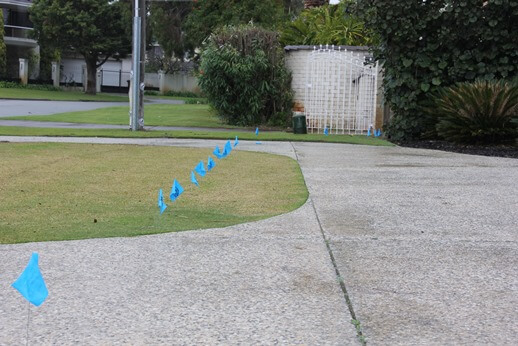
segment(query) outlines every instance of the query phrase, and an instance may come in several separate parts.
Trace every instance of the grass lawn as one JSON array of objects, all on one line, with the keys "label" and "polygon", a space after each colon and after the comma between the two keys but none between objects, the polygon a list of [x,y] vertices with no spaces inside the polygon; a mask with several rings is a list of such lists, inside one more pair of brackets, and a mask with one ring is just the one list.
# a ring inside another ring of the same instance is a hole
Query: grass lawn
[{"label": "grass lawn", "polygon": [[[179,105],[167,104],[153,104],[145,106],[144,116],[146,125],[151,126],[175,126],[198,127],[235,127],[230,125],[223,125],[220,120],[210,109],[208,105],[186,104]],[[123,106],[117,106],[86,111],[62,113],[47,115],[4,117],[1,119],[22,120],[51,121],[81,123],[112,124],[116,124],[125,125],[129,123],[129,107]]]},{"label": "grass lawn", "polygon": [[[297,162],[287,157],[268,154],[247,152],[236,150],[227,158],[216,162],[216,167],[205,178],[199,178],[200,189],[189,182],[190,172],[200,160],[206,160],[212,149],[199,149],[121,145],[69,144],[44,143],[0,143],[0,156],[2,160],[0,167],[0,243],[61,240],[138,235],[218,227],[262,219],[293,210],[300,206],[306,201],[308,193]],[[169,202],[168,195],[174,177],[186,190],[175,203]],[[157,195],[160,188],[164,191],[168,208],[161,216],[157,206]]]},{"label": "grass lawn", "polygon": [[395,146],[391,142],[378,138],[369,137],[362,135],[332,135],[326,136],[322,134],[309,134],[303,135],[284,132],[261,132],[258,138],[252,131],[246,132],[236,130],[228,132],[204,131],[143,131],[133,132],[128,130],[110,129],[80,129],[58,128],[40,128],[0,126],[0,135],[25,136],[46,136],[57,137],[61,136],[70,137],[103,137],[126,138],[182,138],[205,139],[231,139],[237,136],[241,140],[280,141],[313,142],[342,143],[381,146]]},{"label": "grass lawn", "polygon": [[195,104],[199,103],[200,104],[208,104],[208,100],[206,98],[200,97],[193,97],[175,96],[155,95],[145,95],[145,99],[156,99],[177,100],[182,100],[187,102],[185,103]]},{"label": "grass lawn", "polygon": [[128,97],[124,96],[118,96],[99,93],[96,95],[88,95],[82,92],[76,91],[59,91],[37,90],[17,88],[0,88],[0,99],[22,99],[33,100],[38,99],[45,100],[68,101],[99,101],[128,102]]}]

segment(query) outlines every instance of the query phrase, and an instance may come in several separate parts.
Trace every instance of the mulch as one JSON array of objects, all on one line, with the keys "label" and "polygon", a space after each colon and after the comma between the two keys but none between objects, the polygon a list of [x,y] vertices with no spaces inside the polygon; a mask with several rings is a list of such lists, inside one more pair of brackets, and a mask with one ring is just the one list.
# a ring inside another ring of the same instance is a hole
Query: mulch
[{"label": "mulch", "polygon": [[418,140],[420,141],[401,142],[395,144],[405,147],[440,150],[444,151],[475,155],[490,156],[494,157],[517,158],[518,160],[518,144],[512,145],[508,144],[504,145],[473,145],[452,143],[450,142],[438,140]]}]

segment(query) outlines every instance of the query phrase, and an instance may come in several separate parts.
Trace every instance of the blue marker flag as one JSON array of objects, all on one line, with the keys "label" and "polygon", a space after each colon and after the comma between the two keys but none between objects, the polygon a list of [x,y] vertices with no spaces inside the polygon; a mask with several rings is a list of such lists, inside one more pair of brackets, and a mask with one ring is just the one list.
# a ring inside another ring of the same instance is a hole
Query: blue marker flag
[{"label": "blue marker flag", "polygon": [[329,135],[329,131],[327,127],[324,129],[324,135],[328,136]]},{"label": "blue marker flag", "polygon": [[167,206],[164,202],[163,198],[163,194],[162,189],[159,190],[158,201],[158,206],[160,210],[160,214],[164,214],[162,213],[166,210]]},{"label": "blue marker flag", "polygon": [[225,145],[224,147],[224,151],[223,153],[226,157],[232,150],[232,146],[230,142],[230,140],[228,140]]},{"label": "blue marker flag", "polygon": [[195,171],[202,177],[204,177],[206,175],[207,171],[205,169],[203,161],[200,161],[198,165],[195,167]]},{"label": "blue marker flag", "polygon": [[191,171],[191,182],[197,186],[199,187],[199,184],[193,171]]},{"label": "blue marker flag", "polygon": [[233,146],[235,147],[239,144],[238,137],[237,135],[235,138],[234,145]]},{"label": "blue marker flag", "polygon": [[17,280],[12,285],[12,287],[19,291],[23,297],[35,306],[40,306],[44,302],[48,295],[48,291],[38,265],[38,253],[33,252],[31,257],[26,267]]},{"label": "blue marker flag", "polygon": [[380,137],[381,135],[381,129],[378,129],[376,135],[376,137]]},{"label": "blue marker flag", "polygon": [[255,135],[258,136],[259,132],[258,126],[257,128],[256,126]]},{"label": "blue marker flag", "polygon": [[213,152],[214,155],[219,159],[223,158],[224,157],[220,151],[219,146],[216,146]]},{"label": "blue marker flag", "polygon": [[183,187],[180,185],[176,179],[174,179],[174,180],[171,191],[169,196],[171,201],[175,201],[184,191]]},{"label": "blue marker flag", "polygon": [[371,128],[369,127],[367,134],[367,136],[371,136]]},{"label": "blue marker flag", "polygon": [[208,171],[211,171],[215,166],[216,165],[213,159],[209,156],[208,158],[207,167]]}]

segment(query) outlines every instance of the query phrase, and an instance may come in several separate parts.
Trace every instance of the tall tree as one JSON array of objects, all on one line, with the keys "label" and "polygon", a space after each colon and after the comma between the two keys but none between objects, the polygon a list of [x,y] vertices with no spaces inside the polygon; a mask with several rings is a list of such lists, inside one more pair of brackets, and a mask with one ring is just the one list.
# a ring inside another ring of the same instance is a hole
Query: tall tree
[{"label": "tall tree", "polygon": [[152,2],[150,10],[150,19],[153,35],[164,51],[165,56],[168,58],[175,57],[182,60],[186,51],[192,50],[192,46],[186,41],[185,32],[185,20],[190,13],[193,7],[192,2]]},{"label": "tall tree", "polygon": [[122,6],[127,6],[127,3],[120,1],[98,0],[35,0],[30,10],[30,17],[34,25],[34,34],[40,45],[54,47],[62,51],[73,50],[83,55],[87,68],[87,84],[86,93],[95,94],[96,90],[96,69],[104,64],[108,58],[121,56],[129,52],[131,41],[126,27],[131,25],[131,21],[124,20]]},{"label": "tall tree", "polygon": [[0,77],[4,77],[6,73],[6,55],[7,57],[6,50],[6,45],[4,41],[4,24],[3,13],[4,12],[0,11]]},{"label": "tall tree", "polygon": [[234,25],[251,23],[266,28],[274,28],[280,24],[284,18],[284,0],[279,0],[198,0],[194,7],[186,22],[186,31],[189,40],[194,47],[200,47],[203,41],[213,32],[219,27],[226,25]]}]

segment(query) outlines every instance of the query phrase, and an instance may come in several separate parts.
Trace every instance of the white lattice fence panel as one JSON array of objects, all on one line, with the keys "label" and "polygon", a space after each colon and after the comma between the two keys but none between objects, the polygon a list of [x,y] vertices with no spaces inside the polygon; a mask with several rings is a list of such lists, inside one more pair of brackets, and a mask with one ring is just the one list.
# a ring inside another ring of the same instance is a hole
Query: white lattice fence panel
[{"label": "white lattice fence panel", "polygon": [[365,65],[363,57],[352,52],[331,47],[320,47],[309,54],[306,66],[305,112],[308,131],[312,133],[322,133],[326,127],[330,133],[340,134],[363,133],[374,123],[377,85],[377,65]]}]

